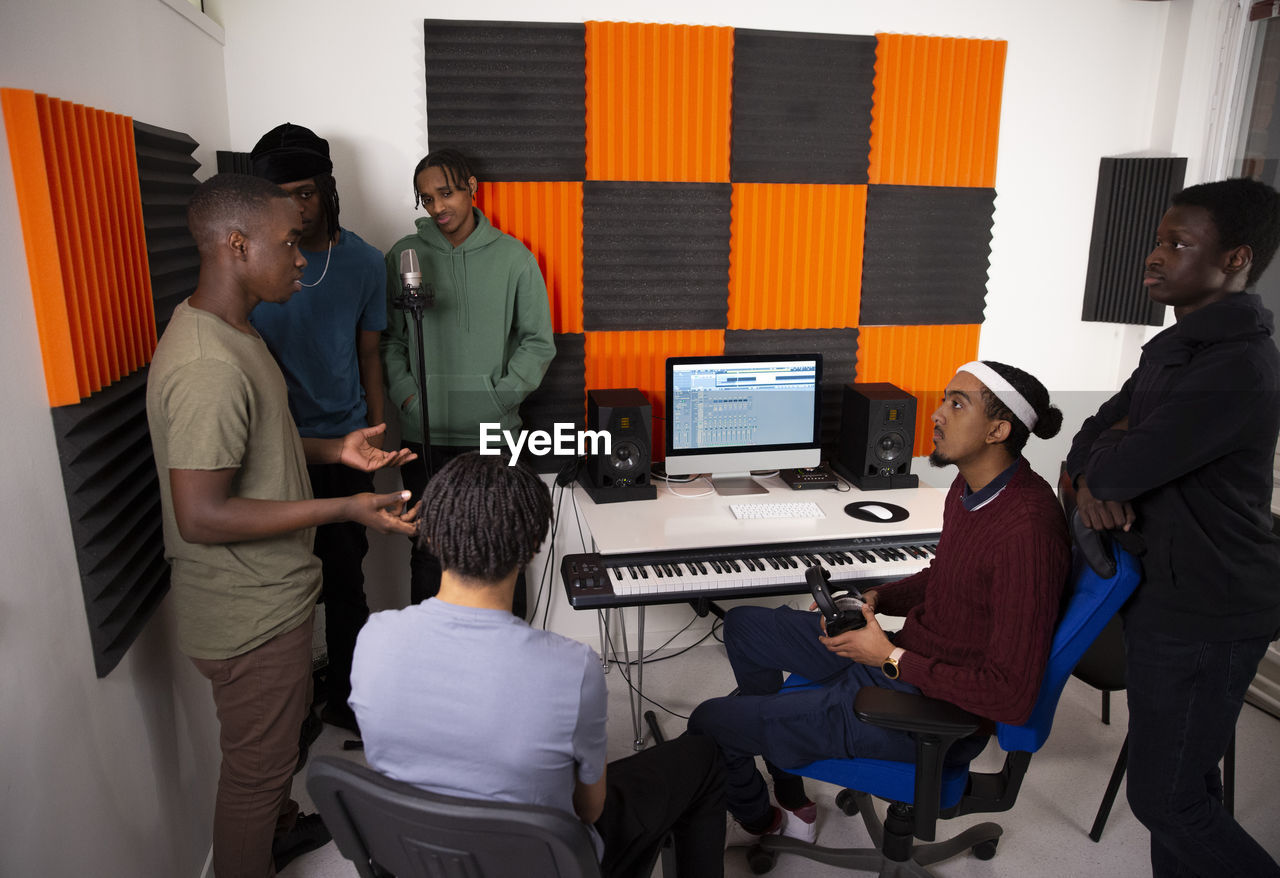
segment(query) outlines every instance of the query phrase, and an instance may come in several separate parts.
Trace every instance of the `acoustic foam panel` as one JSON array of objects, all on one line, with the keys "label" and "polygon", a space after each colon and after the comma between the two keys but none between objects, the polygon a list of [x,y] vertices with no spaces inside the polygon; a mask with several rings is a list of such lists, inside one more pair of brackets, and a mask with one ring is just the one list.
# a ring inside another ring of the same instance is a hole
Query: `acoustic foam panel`
[{"label": "acoustic foam panel", "polygon": [[728,328],[733,329],[778,329],[856,326],[859,316],[867,187],[848,185],[786,185],[734,183],[732,193],[732,232],[730,258]]},{"label": "acoustic foam panel", "polygon": [[725,333],[724,353],[733,355],[752,354],[821,353],[823,360],[821,433],[823,448],[834,448],[838,439],[844,385],[856,380],[858,330],[854,328],[841,329],[730,331]]},{"label": "acoustic foam panel", "polygon": [[994,208],[994,190],[944,187],[869,185],[859,325],[974,324],[983,320]]},{"label": "acoustic foam panel", "polygon": [[579,182],[479,182],[476,204],[495,226],[523,242],[536,257],[547,287],[552,312],[553,330],[558,333],[580,333],[583,328],[582,292],[583,288],[583,184]]},{"label": "acoustic foam panel", "polygon": [[145,403],[147,370],[143,368],[79,404],[52,409],[52,414],[72,528],[97,676],[104,677],[117,665],[169,588],[169,568],[164,558],[160,492],[148,431]]},{"label": "acoustic foam panel", "polygon": [[583,191],[583,328],[588,331],[626,330],[653,326],[668,329],[724,329],[727,323],[731,205],[731,187],[727,184],[586,182]]},{"label": "acoustic foam panel", "polygon": [[429,20],[424,21],[425,75],[431,149],[457,147],[473,160],[477,177],[491,181],[583,180],[585,172],[585,30],[583,24],[557,24]]},{"label": "acoustic foam panel", "polygon": [[141,367],[155,350],[156,334],[140,204],[131,119],[23,90],[0,89],[8,135],[50,405],[73,404]]},{"label": "acoustic foam panel", "polygon": [[860,329],[858,351],[857,382],[889,382],[912,394],[917,400],[916,432],[913,452],[915,456],[927,455],[932,449],[932,427],[929,416],[940,401],[942,392],[960,365],[977,359],[980,325],[942,325],[934,326],[865,326]]},{"label": "acoustic foam panel", "polygon": [[[556,333],[554,337],[556,353],[539,387],[525,399],[521,407],[521,417],[525,431],[541,430],[553,434],[556,424],[573,424],[576,430],[585,430],[585,335],[581,333]],[[565,461],[565,457],[554,455],[523,455],[521,459],[526,460],[539,472],[555,472]]]},{"label": "acoustic foam panel", "polygon": [[865,184],[868,180],[868,157],[877,41],[874,37],[736,30],[733,45],[731,180],[736,183],[824,183]]},{"label": "acoustic foam panel", "polygon": [[1003,78],[1007,41],[914,36],[878,33],[874,101],[872,114],[869,173],[870,183],[933,186],[994,187]]},{"label": "acoustic foam panel", "polygon": [[236,173],[252,175],[252,162],[250,153],[224,150],[219,150],[215,152],[217,173]]},{"label": "acoustic foam panel", "polygon": [[194,292],[199,274],[199,255],[186,223],[186,206],[199,182],[194,175],[201,164],[192,156],[198,144],[187,134],[135,121],[133,125],[141,207],[157,331],[161,335],[177,304]]},{"label": "acoustic foam panel", "polygon": [[1165,306],[1151,301],[1142,284],[1145,259],[1152,249],[1158,225],[1172,195],[1181,189],[1185,177],[1186,159],[1173,157],[1120,157],[1101,158],[1082,312],[1082,320],[1156,326],[1163,325]]},{"label": "acoustic foam panel", "polygon": [[667,357],[717,355],[724,353],[724,332],[720,330],[700,330],[669,331],[586,332],[586,388],[591,389],[636,388],[645,393],[653,409],[653,455],[655,460],[665,459],[665,425],[662,414],[665,410],[665,362]]},{"label": "acoustic foam panel", "polygon": [[586,87],[587,179],[728,183],[734,34],[733,28],[603,22],[586,22]]}]

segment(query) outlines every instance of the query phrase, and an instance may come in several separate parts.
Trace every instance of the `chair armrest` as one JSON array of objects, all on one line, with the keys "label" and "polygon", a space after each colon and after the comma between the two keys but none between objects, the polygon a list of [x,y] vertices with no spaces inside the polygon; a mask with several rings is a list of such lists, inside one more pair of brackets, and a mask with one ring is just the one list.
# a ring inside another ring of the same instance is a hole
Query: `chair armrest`
[{"label": "chair armrest", "polygon": [[925,841],[934,841],[940,810],[942,769],[947,751],[954,742],[977,732],[984,723],[979,717],[951,703],[916,694],[867,686],[859,690],[854,701],[854,712],[860,720],[882,727],[911,733],[916,742],[916,763],[914,793],[914,836]]},{"label": "chair armrest", "polygon": [[854,703],[855,714],[861,720],[884,728],[930,735],[957,740],[975,733],[985,724],[981,718],[951,703],[921,695],[869,686],[864,686],[857,693]]}]

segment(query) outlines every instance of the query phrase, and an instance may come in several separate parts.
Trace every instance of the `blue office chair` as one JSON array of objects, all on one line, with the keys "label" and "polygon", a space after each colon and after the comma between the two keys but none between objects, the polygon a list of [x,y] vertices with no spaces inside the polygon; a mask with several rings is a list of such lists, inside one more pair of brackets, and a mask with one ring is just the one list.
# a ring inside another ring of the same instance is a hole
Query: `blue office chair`
[{"label": "blue office chair", "polygon": [[[969,849],[980,859],[993,858],[1002,829],[990,821],[970,827],[951,839],[935,843],[936,821],[969,814],[1007,811],[1013,806],[1032,755],[1047,739],[1061,691],[1080,657],[1137,586],[1142,574],[1136,559],[1117,546],[1107,552],[1095,534],[1073,549],[1072,594],[1052,643],[1048,663],[1031,717],[1020,726],[997,724],[997,740],[1007,755],[1001,772],[990,774],[971,772],[968,766],[944,764],[946,752],[954,742],[977,732],[983,721],[953,704],[918,695],[869,687],[858,691],[854,711],[861,721],[911,733],[916,741],[916,763],[853,758],[821,760],[792,772],[843,787],[835,802],[849,816],[860,813],[876,848],[835,850],[780,836],[767,836],[748,851],[748,862],[755,875],[771,870],[779,852],[785,851],[820,862],[892,876],[928,877],[927,866]],[[874,811],[872,796],[891,802],[883,825]],[[795,687],[804,683],[793,675],[786,685]],[[1104,571],[1096,573],[1090,561]]]}]

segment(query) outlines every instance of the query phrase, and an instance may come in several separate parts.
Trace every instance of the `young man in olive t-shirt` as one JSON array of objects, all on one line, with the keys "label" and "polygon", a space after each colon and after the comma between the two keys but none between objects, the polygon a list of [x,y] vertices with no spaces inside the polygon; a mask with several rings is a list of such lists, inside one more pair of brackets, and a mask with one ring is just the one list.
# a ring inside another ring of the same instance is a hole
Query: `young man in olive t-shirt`
[{"label": "young man in olive t-shirt", "polygon": [[211,683],[219,720],[222,757],[213,831],[213,866],[219,878],[268,878],[288,860],[329,840],[319,816],[301,818],[288,793],[298,756],[298,732],[307,705],[314,603],[320,587],[320,565],[310,551],[315,526],[350,519],[387,533],[413,534],[416,510],[403,511],[407,492],[313,500],[307,476],[306,462],[339,462],[367,472],[412,458],[407,452],[384,453],[367,442],[384,428],[366,428],[336,440],[301,439],[289,413],[284,380],[267,347],[248,322],[248,313],[261,301],[282,301],[297,292],[305,260],[298,249],[300,213],[288,193],[263,179],[226,173],[197,186],[189,207],[188,222],[202,259],[196,291],[177,308],[157,348],[148,376],[147,411],[161,492],[165,543],[178,622],[178,644]]}]

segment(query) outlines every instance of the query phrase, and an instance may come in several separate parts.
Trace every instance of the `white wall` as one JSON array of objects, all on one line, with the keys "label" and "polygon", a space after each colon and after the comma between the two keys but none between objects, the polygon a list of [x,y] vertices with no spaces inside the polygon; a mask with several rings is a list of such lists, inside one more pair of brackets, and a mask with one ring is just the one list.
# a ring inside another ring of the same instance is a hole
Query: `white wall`
[{"label": "white wall", "polygon": [[[1068,416],[1063,437],[1027,448],[1035,468],[1051,478],[1075,426],[1128,373],[1149,330],[1079,322],[1099,156],[1155,149],[1189,156],[1188,180],[1199,180],[1223,10],[1235,0],[1075,0],[976,0],[733,2],[657,0],[642,7],[576,0],[483,0],[445,7],[406,0],[205,0],[211,16],[225,27],[225,48],[159,0],[6,0],[0,7],[0,85],[37,90],[187,132],[201,143],[202,176],[213,171],[213,149],[248,150],[260,134],[284,120],[311,126],[332,142],[346,223],[383,249],[411,226],[411,168],[427,149],[421,19],[431,15],[493,20],[625,20],[841,33],[897,32],[1008,39],[989,291],[980,355],[1025,367],[1043,379]],[[4,410],[0,475],[6,498],[0,535],[7,568],[0,587],[0,730],[9,751],[0,772],[4,842],[0,847],[0,874],[195,876],[208,848],[211,798],[217,763],[216,728],[206,687],[174,649],[165,609],[108,679],[95,680],[48,412],[6,145],[0,137],[0,264],[8,294],[0,299],[0,410]],[[368,567],[374,606],[401,605],[407,597],[405,541],[374,538]],[[595,643],[595,615],[572,612],[553,581],[551,627]],[[649,613],[649,646],[658,644],[688,620],[685,609],[661,608]],[[580,551],[577,530],[567,510],[558,543],[562,551]]]},{"label": "white wall", "polygon": [[[4,499],[0,520],[0,667],[0,736],[5,752],[0,761],[0,876],[198,876],[208,851],[218,759],[216,728],[208,685],[174,647],[166,603],[118,667],[103,681],[96,678],[42,369],[6,137],[0,133],[0,270],[5,292],[0,298],[0,412],[0,478]],[[204,145],[198,157],[210,167],[213,147],[226,141],[227,119],[221,44],[157,0],[49,0],[21,3],[0,4],[0,86],[29,89],[188,132]]]}]

